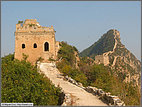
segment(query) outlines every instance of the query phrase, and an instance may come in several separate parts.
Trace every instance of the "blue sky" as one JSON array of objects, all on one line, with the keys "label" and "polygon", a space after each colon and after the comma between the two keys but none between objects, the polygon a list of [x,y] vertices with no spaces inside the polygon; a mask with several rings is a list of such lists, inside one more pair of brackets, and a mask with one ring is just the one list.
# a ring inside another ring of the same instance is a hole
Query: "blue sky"
[{"label": "blue sky", "polygon": [[20,2],[15,1],[9,2],[11,1],[2,1],[1,12],[2,17],[1,23],[2,21],[1,29],[2,33],[1,34],[1,44],[2,42],[1,49],[1,55],[3,56],[14,52],[15,43],[14,38],[15,40],[14,35],[16,23],[20,20],[31,19],[37,19],[38,22],[43,26],[48,26],[46,27],[53,25],[56,31],[56,40],[61,41],[65,41],[72,45],[76,46],[80,52],[81,51],[88,47],[98,40],[101,36],[109,30],[112,29],[116,29],[121,32],[120,33],[121,40],[125,47],[129,50],[139,59],[141,59],[141,12],[140,1],[119,1],[115,2],[109,1],[80,1],[76,2],[70,1],[66,2],[60,1],[59,2],[55,1],[54,2],[48,1],[29,1],[25,2],[19,1]]}]

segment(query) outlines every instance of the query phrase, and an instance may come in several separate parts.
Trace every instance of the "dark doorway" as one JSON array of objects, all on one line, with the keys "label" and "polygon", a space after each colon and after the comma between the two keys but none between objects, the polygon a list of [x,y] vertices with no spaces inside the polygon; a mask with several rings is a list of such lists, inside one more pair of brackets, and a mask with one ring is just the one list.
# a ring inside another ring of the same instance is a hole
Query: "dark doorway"
[{"label": "dark doorway", "polygon": [[47,42],[45,42],[44,47],[44,51],[49,51],[49,43]]},{"label": "dark doorway", "polygon": [[37,48],[37,44],[35,42],[34,44],[34,48]]},{"label": "dark doorway", "polygon": [[22,49],[26,48],[25,47],[25,44],[22,44]]}]

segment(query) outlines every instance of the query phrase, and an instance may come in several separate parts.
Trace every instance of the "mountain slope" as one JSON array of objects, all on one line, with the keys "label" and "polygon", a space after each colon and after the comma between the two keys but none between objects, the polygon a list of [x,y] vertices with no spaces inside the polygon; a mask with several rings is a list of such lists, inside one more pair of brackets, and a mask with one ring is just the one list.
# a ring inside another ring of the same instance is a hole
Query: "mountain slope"
[{"label": "mountain slope", "polygon": [[105,34],[96,42],[91,46],[80,53],[80,56],[84,56],[93,57],[95,59],[95,63],[99,63],[98,64],[102,63],[106,66],[110,66],[115,73],[120,77],[122,81],[130,83],[130,82],[134,85],[139,87],[140,89],[140,77],[141,73],[140,72],[141,70],[140,61],[126,48],[125,47],[121,42],[120,39],[120,35],[119,31],[115,30],[116,29],[111,29]]},{"label": "mountain slope", "polygon": [[113,34],[111,29],[110,31],[106,33],[96,42],[88,48],[84,50],[80,53],[80,56],[84,57],[85,56],[89,56],[94,57],[96,55],[100,55],[106,52],[111,51],[112,51],[115,43],[114,35]]},{"label": "mountain slope", "polygon": [[[77,49],[76,49],[64,42],[61,42],[60,46],[61,46],[60,50],[58,52],[58,57],[59,61],[56,63],[58,70],[64,74],[62,75],[67,75],[72,78],[76,81],[82,83],[82,84],[84,87],[91,86],[96,87],[100,89],[102,89],[106,92],[110,92],[112,95],[116,95],[119,96],[120,99],[125,102],[126,105],[139,105],[140,103],[140,92],[138,89],[138,87],[133,86],[133,84],[123,82],[124,78],[126,78],[125,73],[124,75],[121,71],[120,73],[114,70],[116,69],[114,68],[112,68],[116,66],[115,63],[116,61],[117,63],[117,58],[111,61],[114,62],[113,65],[111,68],[112,64],[109,63],[108,65],[109,66],[105,66],[102,64],[96,64],[92,58],[86,57],[78,57],[78,51],[75,55]],[[118,42],[117,40],[120,40],[119,33],[120,32],[117,32],[117,36],[115,35],[113,35],[115,42],[111,51],[108,51],[104,53],[101,55],[99,56],[103,56],[104,55],[108,61],[109,62],[109,58],[108,55],[110,55],[115,52]],[[120,66],[121,68],[121,64],[119,64]],[[77,65],[79,66],[74,66]],[[78,59],[80,60],[77,60]],[[119,60],[118,61],[119,63]]]}]

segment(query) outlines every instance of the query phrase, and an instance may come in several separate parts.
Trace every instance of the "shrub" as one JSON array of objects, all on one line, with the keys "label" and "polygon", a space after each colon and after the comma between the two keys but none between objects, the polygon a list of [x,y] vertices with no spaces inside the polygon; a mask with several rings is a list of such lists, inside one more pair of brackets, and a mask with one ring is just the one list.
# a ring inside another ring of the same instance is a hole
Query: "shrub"
[{"label": "shrub", "polygon": [[23,21],[18,21],[18,24],[23,23]]},{"label": "shrub", "polygon": [[62,56],[62,59],[67,60],[64,62],[66,62],[72,66],[75,64],[75,59],[74,52],[74,48],[66,43],[67,42],[61,42],[60,45],[61,47],[59,51],[58,52],[58,58],[60,59]]},{"label": "shrub", "polygon": [[59,88],[57,88],[52,84],[51,83],[49,79],[45,77],[44,77],[43,73],[41,76],[37,71],[37,69],[36,67],[31,65],[30,63],[25,61],[26,60],[21,61],[14,59],[14,55],[9,55],[2,58],[2,95],[2,102],[5,103],[34,103],[34,105],[58,105],[59,103],[59,97],[61,92]]}]

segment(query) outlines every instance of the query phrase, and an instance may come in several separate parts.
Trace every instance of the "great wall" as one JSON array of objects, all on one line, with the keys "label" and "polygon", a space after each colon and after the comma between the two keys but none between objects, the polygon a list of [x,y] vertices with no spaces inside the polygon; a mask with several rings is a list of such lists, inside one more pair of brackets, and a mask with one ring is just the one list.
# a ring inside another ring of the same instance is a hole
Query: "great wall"
[{"label": "great wall", "polygon": [[62,106],[113,106],[111,105],[120,106],[125,106],[125,103],[122,101],[116,96],[111,95],[111,93],[107,92],[107,93],[102,90],[103,89],[98,89],[95,87],[87,86],[89,87],[82,87],[84,86],[80,83],[77,83],[76,81],[71,78],[67,76],[63,76],[58,70],[55,63],[42,63],[38,62],[38,71],[39,73],[43,73],[45,76],[49,78],[56,87],[60,87],[62,90],[63,94],[62,98],[63,102]]},{"label": "great wall", "polygon": [[[44,27],[39,24],[36,20],[37,19],[26,19],[23,24],[23,21],[19,21],[16,25],[15,40],[15,58],[20,60],[23,58],[23,54],[28,56],[27,59],[29,61],[33,64],[37,63],[38,60],[43,58],[43,62],[49,62],[49,59],[57,59],[57,53],[60,48],[60,47],[59,43],[61,42],[55,40],[55,32],[56,32],[53,27],[54,26],[48,27]],[[117,96],[114,96],[109,93],[107,93],[102,90],[95,87],[87,86],[89,87],[83,87],[81,83],[77,83],[76,81],[69,77],[65,77],[61,75],[61,74],[56,67],[56,65],[52,63],[39,63],[38,65],[39,71],[39,73],[42,73],[51,80],[54,85],[61,88],[63,93],[63,98],[61,99],[64,99],[62,106],[70,105],[99,106],[115,105],[124,106],[124,102],[120,100]],[[114,29],[113,30],[114,39],[115,43],[112,51],[110,51],[106,52],[101,55],[99,55],[95,56],[95,63],[100,64],[101,62],[105,66],[109,65],[110,63],[109,59],[109,55],[114,53],[118,44],[118,40],[116,39],[120,39],[120,32]],[[138,77],[136,74],[130,78],[130,74],[129,73],[125,80],[126,82],[130,82],[131,78],[137,78],[136,81],[138,85]],[[114,67],[117,61],[117,58],[123,58],[123,57],[119,56],[114,56],[114,59],[111,67]],[[136,68],[135,67],[132,61],[130,64],[124,56],[124,62],[125,61],[128,65],[129,63],[132,68]],[[76,62],[79,60],[79,56],[76,61]],[[75,53],[75,56],[77,56],[77,53]],[[76,63],[76,68],[78,67]],[[129,55],[130,58],[130,52],[128,55]]]},{"label": "great wall", "polygon": [[[113,28],[113,32],[115,43],[112,51],[110,51],[106,52],[101,55],[99,55],[95,56],[95,62],[99,64],[101,63],[105,64],[103,65],[105,66],[109,65],[110,61],[109,63],[109,56],[108,55],[114,52],[116,48],[118,42],[116,38],[119,38],[120,40],[120,35],[119,31],[118,31],[114,29]],[[117,56],[116,55],[114,59],[115,59],[113,62],[113,67],[115,65]]]}]

